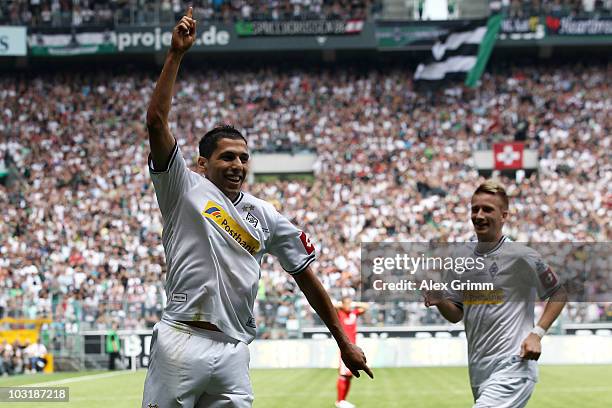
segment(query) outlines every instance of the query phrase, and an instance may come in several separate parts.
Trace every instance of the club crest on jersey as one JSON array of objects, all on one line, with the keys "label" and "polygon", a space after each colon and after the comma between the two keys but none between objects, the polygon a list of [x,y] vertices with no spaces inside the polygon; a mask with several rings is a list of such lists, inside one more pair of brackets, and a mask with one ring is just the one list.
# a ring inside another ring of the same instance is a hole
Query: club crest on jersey
[{"label": "club crest on jersey", "polygon": [[493,262],[493,263],[489,269],[489,272],[492,278],[496,278],[495,277],[498,272],[498,267],[496,262]]},{"label": "club crest on jersey", "polygon": [[247,222],[248,222],[256,228],[259,223],[259,219],[249,212],[248,212],[245,218]]},{"label": "club crest on jersey", "polygon": [[217,203],[213,201],[208,201],[205,208],[201,213],[202,216],[211,220],[216,224],[239,244],[243,248],[252,255],[255,255],[260,249],[260,242],[248,232]]}]

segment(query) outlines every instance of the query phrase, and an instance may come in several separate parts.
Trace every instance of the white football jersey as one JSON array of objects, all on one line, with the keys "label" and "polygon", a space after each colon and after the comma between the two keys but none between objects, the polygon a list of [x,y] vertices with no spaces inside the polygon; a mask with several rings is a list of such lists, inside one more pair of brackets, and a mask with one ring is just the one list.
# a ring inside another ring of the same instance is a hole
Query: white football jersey
[{"label": "white football jersey", "polygon": [[492,376],[511,377],[525,377],[537,381],[537,363],[533,360],[524,360],[519,357],[522,343],[534,326],[534,310],[536,295],[541,299],[546,299],[560,287],[559,279],[537,252],[521,243],[512,242],[504,236],[490,252],[483,254],[476,252],[476,243],[468,244],[454,256],[467,257],[483,257],[485,268],[468,270],[461,274],[453,273],[446,280],[459,280],[463,282],[493,282],[495,287],[495,293],[462,292],[449,287],[448,292],[450,299],[464,311],[463,319],[468,343],[469,370],[472,387],[477,387]]},{"label": "white football jersey", "polygon": [[164,314],[167,318],[177,321],[204,321],[212,323],[229,336],[249,344],[255,337],[256,329],[253,308],[258,286],[261,260],[266,252],[276,256],[285,270],[290,274],[302,272],[315,258],[315,251],[306,234],[298,229],[270,204],[245,193],[240,193],[234,203],[206,178],[188,169],[177,142],[167,168],[160,172],[155,170],[149,157],[149,168],[163,220],[162,240],[165,251],[167,267],[166,285],[167,303]]}]

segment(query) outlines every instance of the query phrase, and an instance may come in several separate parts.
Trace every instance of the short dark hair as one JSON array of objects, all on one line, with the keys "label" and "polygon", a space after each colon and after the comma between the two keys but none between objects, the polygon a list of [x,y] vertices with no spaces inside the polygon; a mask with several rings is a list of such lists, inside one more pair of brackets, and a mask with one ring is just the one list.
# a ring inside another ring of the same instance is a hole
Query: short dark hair
[{"label": "short dark hair", "polygon": [[235,128],[231,125],[223,124],[225,125],[219,125],[206,133],[201,139],[199,143],[199,155],[208,159],[210,158],[217,147],[218,141],[223,138],[236,139],[243,139],[246,145],[247,141],[246,138]]}]

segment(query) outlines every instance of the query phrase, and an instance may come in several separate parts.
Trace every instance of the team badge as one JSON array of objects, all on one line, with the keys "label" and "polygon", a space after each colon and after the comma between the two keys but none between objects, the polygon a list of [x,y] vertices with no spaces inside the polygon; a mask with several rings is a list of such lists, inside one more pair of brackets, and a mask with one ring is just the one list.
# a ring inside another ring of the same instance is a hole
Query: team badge
[{"label": "team badge", "polygon": [[254,226],[256,228],[259,223],[259,219],[249,212],[248,212],[245,218],[247,222]]},{"label": "team badge", "polygon": [[495,277],[498,272],[498,267],[496,262],[493,262],[493,263],[489,269],[489,274],[490,274],[492,278],[496,278]]}]

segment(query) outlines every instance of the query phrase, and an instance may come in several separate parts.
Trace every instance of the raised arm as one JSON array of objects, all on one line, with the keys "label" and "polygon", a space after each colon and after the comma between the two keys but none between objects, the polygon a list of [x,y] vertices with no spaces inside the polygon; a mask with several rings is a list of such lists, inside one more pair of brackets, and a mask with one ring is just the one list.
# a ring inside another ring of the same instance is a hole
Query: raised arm
[{"label": "raised arm", "polygon": [[305,270],[295,275],[293,275],[298,285],[306,297],[308,301],[326,325],[335,339],[341,352],[341,356],[345,364],[356,377],[360,377],[359,370],[363,370],[373,379],[373,374],[367,365],[365,356],[362,350],[358,347],[350,342],[342,328],[335,309],[323,286],[310,267],[309,265]]},{"label": "raised arm", "polygon": [[194,43],[196,38],[196,22],[192,17],[192,8],[189,7],[186,14],[175,27],[172,34],[171,46],[169,50],[161,73],[154,90],[147,111],[146,122],[154,168],[161,169],[166,167],[170,158],[175,142],[168,125],[168,115],[170,110],[174,86],[182,57]]}]

